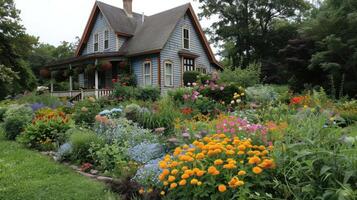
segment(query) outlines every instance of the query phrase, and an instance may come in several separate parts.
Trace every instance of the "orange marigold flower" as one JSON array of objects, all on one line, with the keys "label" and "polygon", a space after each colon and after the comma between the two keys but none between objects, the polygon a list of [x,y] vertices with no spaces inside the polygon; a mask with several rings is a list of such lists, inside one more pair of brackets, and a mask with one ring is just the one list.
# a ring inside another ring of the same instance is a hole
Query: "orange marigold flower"
[{"label": "orange marigold flower", "polygon": [[180,181],[179,184],[181,186],[186,185],[187,181],[184,179]]},{"label": "orange marigold flower", "polygon": [[218,186],[218,191],[223,193],[224,192],[227,190],[226,186],[222,184]]},{"label": "orange marigold flower", "polygon": [[171,183],[170,186],[171,189],[173,189],[177,187],[177,183]]},{"label": "orange marigold flower", "polygon": [[199,182],[198,181],[197,179],[193,179],[189,182],[193,185],[195,185]]},{"label": "orange marigold flower", "polygon": [[261,159],[259,157],[255,156],[250,158],[249,157],[248,163],[251,164],[257,164],[261,162]]},{"label": "orange marigold flower", "polygon": [[259,167],[257,166],[252,169],[253,173],[258,174],[262,173],[263,170]]},{"label": "orange marigold flower", "polygon": [[172,175],[176,175],[179,171],[177,169],[173,169],[171,172]]},{"label": "orange marigold flower", "polygon": [[190,177],[191,176],[187,174],[183,174],[181,177],[182,179],[186,179]]},{"label": "orange marigold flower", "polygon": [[176,177],[174,176],[169,176],[168,179],[169,182],[171,182],[175,181]]},{"label": "orange marigold flower", "polygon": [[197,174],[196,175],[199,177],[203,176],[205,173],[205,171],[199,171],[195,173]]},{"label": "orange marigold flower", "polygon": [[219,165],[223,164],[223,160],[219,159],[218,159],[214,161],[214,165]]},{"label": "orange marigold flower", "polygon": [[241,169],[238,173],[239,176],[242,176],[246,174],[246,171],[242,170]]}]

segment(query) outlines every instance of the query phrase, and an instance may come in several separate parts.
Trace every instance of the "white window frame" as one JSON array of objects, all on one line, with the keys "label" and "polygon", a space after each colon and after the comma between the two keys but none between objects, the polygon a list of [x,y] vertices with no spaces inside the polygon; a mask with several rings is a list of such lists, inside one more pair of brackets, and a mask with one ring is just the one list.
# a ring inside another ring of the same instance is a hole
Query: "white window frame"
[{"label": "white window frame", "polygon": [[[185,49],[189,50],[191,45],[190,40],[191,37],[189,36],[191,36],[189,27],[185,25],[185,26],[182,27],[182,48]],[[186,40],[184,35],[185,30],[189,31],[188,32],[188,48],[185,48],[185,40]]]},{"label": "white window frame", "polygon": [[[144,61],[142,70],[143,86],[147,86],[152,85],[152,62],[150,61]],[[149,64],[150,67],[149,74],[146,74],[145,73],[145,65],[148,64]],[[150,79],[150,84],[146,84],[146,77],[149,75]]]},{"label": "white window frame", "polygon": [[[173,72],[174,66],[172,61],[168,60],[164,62],[164,85],[167,87],[173,87],[174,83],[174,78],[173,74],[174,74]],[[169,64],[171,65],[171,72],[168,72],[167,69],[166,65]],[[168,76],[172,77],[170,78],[171,80],[171,84],[166,82],[167,79],[165,78]]]},{"label": "white window frame", "polygon": [[[109,43],[110,39],[109,41],[110,35],[109,30],[107,29],[103,31],[103,49],[105,50],[109,49]],[[106,31],[108,34],[108,38],[107,39],[108,43],[108,47],[106,49],[105,45],[106,37]]]},{"label": "white window frame", "polygon": [[[93,52],[98,52],[99,50],[99,33],[95,33],[93,36]],[[95,46],[97,44],[97,51],[95,47]],[[97,38],[97,43],[96,41],[96,36]]]}]

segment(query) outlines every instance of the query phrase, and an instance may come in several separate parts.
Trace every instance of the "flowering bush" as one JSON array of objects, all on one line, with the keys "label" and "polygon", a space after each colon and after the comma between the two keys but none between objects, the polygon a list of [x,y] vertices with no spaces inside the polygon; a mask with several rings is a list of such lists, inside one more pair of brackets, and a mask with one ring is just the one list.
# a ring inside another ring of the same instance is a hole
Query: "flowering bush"
[{"label": "flowering bush", "polygon": [[26,127],[24,132],[19,136],[18,140],[25,145],[32,148],[43,150],[53,149],[64,143],[66,139],[66,135],[65,134],[68,129],[70,129],[71,121],[69,117],[61,111],[57,110],[47,109],[43,109],[38,111],[36,115],[31,124]]},{"label": "flowering bush", "polygon": [[159,167],[163,170],[159,176],[163,189],[163,193],[167,193],[169,198],[180,199],[205,199],[209,198],[214,199],[232,199],[242,197],[245,193],[240,193],[243,189],[251,187],[256,183],[264,179],[264,176],[269,169],[275,168],[275,161],[269,156],[273,147],[260,146],[253,144],[250,139],[240,139],[237,137],[232,138],[228,137],[224,134],[215,134],[200,140],[196,140],[190,145],[185,145],[176,148],[172,156],[168,155],[159,163]]},{"label": "flowering bush", "polygon": [[144,142],[140,144],[128,149],[127,153],[130,159],[140,163],[146,163],[150,161],[163,156],[164,154],[164,149],[162,145],[158,143],[152,143]]},{"label": "flowering bush", "polygon": [[153,186],[159,187],[160,185],[159,176],[162,171],[159,167],[159,163],[162,158],[157,158],[159,159],[152,160],[145,164],[145,165],[138,169],[135,175],[132,179],[137,182],[141,184],[143,186],[147,188],[149,188]]},{"label": "flowering bush", "polygon": [[267,128],[264,126],[260,124],[253,124],[246,120],[235,116],[232,116],[220,115],[216,121],[215,123],[216,127],[216,132],[218,133],[222,133],[228,135],[232,137],[239,137],[240,139],[245,138],[250,138],[254,140],[256,142],[260,143],[262,142],[266,144],[268,142],[267,133]]},{"label": "flowering bush", "polygon": [[121,115],[123,111],[122,108],[114,108],[110,110],[107,110],[107,109],[100,112],[99,115],[102,116],[106,116],[110,118],[119,118]]},{"label": "flowering bush", "polygon": [[92,97],[90,97],[82,101],[76,103],[74,107],[74,112],[72,116],[76,124],[81,125],[87,126],[91,126],[93,125],[95,121],[95,117],[100,111],[100,106],[97,101]]}]

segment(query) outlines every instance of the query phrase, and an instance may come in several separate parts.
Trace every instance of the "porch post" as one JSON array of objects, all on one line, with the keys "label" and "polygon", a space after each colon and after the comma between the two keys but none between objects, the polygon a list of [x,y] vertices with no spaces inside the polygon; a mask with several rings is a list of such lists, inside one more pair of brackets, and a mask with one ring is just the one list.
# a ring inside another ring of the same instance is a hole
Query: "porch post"
[{"label": "porch post", "polygon": [[51,77],[50,88],[51,97],[53,94],[54,89],[53,86],[53,81]]},{"label": "porch post", "polygon": [[[69,85],[70,97],[72,97],[72,91],[73,89],[72,80],[73,82],[72,78],[72,74],[70,73],[69,80]],[[70,63],[69,68],[69,69],[71,73],[72,69],[72,65]]]},{"label": "porch post", "polygon": [[[95,71],[95,94],[96,98],[99,98],[99,90],[98,92],[99,87],[98,72],[96,68]],[[97,58],[95,61],[95,66],[97,66],[98,62]]]}]

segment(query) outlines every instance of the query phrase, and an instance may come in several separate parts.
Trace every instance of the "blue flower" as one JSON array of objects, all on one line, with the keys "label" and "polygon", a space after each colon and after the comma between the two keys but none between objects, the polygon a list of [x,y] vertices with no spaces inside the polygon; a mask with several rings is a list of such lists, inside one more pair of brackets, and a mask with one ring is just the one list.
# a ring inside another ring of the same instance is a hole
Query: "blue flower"
[{"label": "blue flower", "polygon": [[110,111],[111,113],[122,112],[122,109],[120,108],[114,108]]},{"label": "blue flower", "polygon": [[108,110],[104,110],[100,112],[99,115],[104,116],[112,114],[110,113],[112,112]]},{"label": "blue flower", "polygon": [[35,103],[30,105],[31,109],[35,112],[38,110],[47,107],[42,103]]}]

